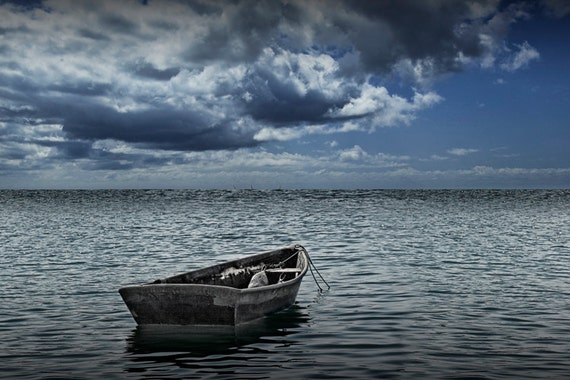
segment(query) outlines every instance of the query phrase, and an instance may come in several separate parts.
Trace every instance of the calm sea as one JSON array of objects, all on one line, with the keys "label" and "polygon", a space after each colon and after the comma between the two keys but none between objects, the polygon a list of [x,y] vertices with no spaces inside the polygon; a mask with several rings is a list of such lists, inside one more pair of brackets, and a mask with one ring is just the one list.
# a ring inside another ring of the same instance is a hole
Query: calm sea
[{"label": "calm sea", "polygon": [[[99,379],[284,378],[507,379],[570,378],[570,191],[0,191],[0,377],[12,379]],[[294,307],[237,329],[138,328],[116,290],[120,287],[143,282],[295,243],[304,245],[331,289],[321,293],[309,273],[305,278]]]}]

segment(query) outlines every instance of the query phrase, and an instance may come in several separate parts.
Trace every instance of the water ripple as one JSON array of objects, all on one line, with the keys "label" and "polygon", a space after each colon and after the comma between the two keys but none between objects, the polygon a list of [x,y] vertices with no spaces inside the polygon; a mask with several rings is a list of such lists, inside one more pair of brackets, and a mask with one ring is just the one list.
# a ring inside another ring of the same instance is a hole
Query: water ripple
[{"label": "water ripple", "polygon": [[[207,378],[435,378],[439,379],[570,378],[570,267],[570,191],[158,191],[0,191],[0,266],[0,335],[0,378],[43,379],[67,378],[144,379]],[[291,243],[303,243],[332,288],[320,294],[310,275],[305,278],[295,307],[242,328],[218,331],[186,328],[150,329],[136,326],[116,291],[120,286],[143,282]]]}]

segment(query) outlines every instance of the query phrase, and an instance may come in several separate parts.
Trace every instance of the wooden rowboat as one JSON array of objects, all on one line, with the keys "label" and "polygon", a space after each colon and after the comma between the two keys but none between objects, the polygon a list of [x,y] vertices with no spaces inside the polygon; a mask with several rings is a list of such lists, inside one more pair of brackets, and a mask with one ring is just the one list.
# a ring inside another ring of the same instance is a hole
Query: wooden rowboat
[{"label": "wooden rowboat", "polygon": [[235,325],[254,320],[276,311],[289,307],[294,303],[302,280],[308,269],[309,259],[307,252],[302,246],[297,245],[262,253],[161,279],[142,285],[121,287],[119,292],[138,325],[154,324],[181,325]]}]

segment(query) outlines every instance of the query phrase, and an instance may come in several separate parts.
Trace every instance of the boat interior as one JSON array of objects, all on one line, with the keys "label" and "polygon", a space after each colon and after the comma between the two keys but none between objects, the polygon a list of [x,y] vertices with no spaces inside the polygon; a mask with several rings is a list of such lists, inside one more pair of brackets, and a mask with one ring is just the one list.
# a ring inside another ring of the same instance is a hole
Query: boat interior
[{"label": "boat interior", "polygon": [[[299,251],[295,250],[283,250],[279,255],[268,255],[260,260],[251,261],[245,260],[239,260],[226,264],[221,264],[206,268],[181,274],[155,281],[151,284],[199,284],[225,286],[240,289],[270,285],[276,284],[294,279],[299,275],[307,264],[304,255],[299,255]],[[259,273],[259,274],[252,282],[252,278]],[[260,275],[262,280],[259,282]]]}]

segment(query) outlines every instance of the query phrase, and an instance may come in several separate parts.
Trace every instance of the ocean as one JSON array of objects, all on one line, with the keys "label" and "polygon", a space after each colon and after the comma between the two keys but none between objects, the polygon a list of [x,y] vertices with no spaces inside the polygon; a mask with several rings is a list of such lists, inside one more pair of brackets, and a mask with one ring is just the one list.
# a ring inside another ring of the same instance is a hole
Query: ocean
[{"label": "ocean", "polygon": [[[570,378],[570,190],[360,190],[350,191],[284,190],[201,191],[187,190],[102,190],[98,191],[0,191],[0,378],[13,379],[292,379],[505,379]],[[291,244],[303,244],[331,289],[321,291],[310,273],[304,278],[295,306],[245,326],[235,328],[137,327],[117,291],[122,286],[133,285]]]}]

